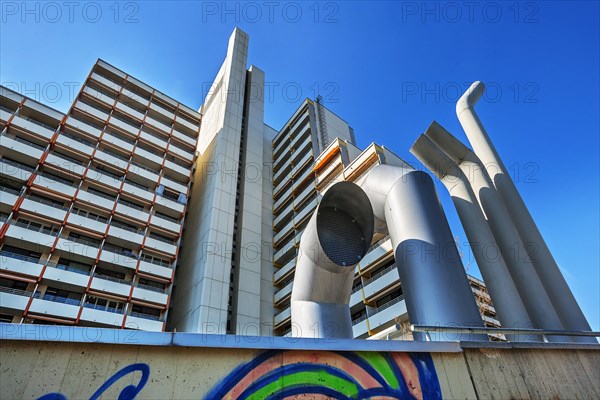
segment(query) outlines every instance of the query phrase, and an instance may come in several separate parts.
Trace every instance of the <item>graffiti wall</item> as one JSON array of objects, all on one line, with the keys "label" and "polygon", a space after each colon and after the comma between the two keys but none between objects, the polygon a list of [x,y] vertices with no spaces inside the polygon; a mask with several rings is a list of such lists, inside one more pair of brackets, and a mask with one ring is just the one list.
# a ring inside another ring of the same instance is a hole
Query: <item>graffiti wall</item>
[{"label": "graffiti wall", "polygon": [[598,347],[589,349],[517,348],[467,348],[454,352],[437,352],[270,350],[226,347],[221,348],[187,347],[172,345],[133,345],[3,340],[0,349],[0,399],[41,399],[45,400],[102,399],[354,399],[527,398],[537,399],[558,398],[600,398],[600,352]]}]

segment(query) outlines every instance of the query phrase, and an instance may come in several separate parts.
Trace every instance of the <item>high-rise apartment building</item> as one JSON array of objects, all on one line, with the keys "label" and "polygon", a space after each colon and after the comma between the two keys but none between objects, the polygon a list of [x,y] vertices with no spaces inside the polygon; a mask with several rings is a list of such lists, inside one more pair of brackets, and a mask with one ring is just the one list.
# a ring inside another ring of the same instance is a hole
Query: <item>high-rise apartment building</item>
[{"label": "high-rise apartment building", "polygon": [[[382,163],[403,167],[406,163],[386,147],[373,144],[361,151],[356,145],[352,128],[319,101],[305,100],[278,132],[264,123],[264,73],[254,65],[247,68],[248,35],[236,28],[228,44],[227,55],[198,113],[101,60],[95,64],[67,115],[4,88],[0,94],[1,146],[0,171],[1,230],[0,315],[2,322],[49,323],[156,330],[255,335],[287,335],[291,333],[290,300],[300,236],[321,197],[332,183],[343,180],[359,183],[371,168]],[[371,249],[358,265],[350,303],[355,338],[366,338],[408,319],[389,238],[385,229],[377,229]]]}]

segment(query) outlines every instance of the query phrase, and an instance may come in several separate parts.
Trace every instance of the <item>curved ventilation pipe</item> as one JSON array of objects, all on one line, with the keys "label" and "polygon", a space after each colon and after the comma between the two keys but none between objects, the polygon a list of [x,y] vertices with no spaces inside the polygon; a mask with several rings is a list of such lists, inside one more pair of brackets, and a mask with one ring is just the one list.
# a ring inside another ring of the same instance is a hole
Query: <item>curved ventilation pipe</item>
[{"label": "curved ventilation pipe", "polygon": [[374,220],[368,197],[360,187],[351,182],[340,182],[331,186],[325,193],[302,234],[297,260],[291,298],[292,335],[296,337],[327,338],[353,338],[349,303],[356,265],[365,255],[373,239]]},{"label": "curved ventilation pipe", "polygon": [[[446,155],[459,166],[468,179],[482,211],[495,238],[500,251],[509,269],[516,287],[526,308],[528,314],[536,327],[552,330],[562,330],[563,326],[550,300],[525,251],[522,242],[500,197],[495,189],[482,163],[474,153],[444,129],[429,129],[425,135],[439,148],[443,149]],[[566,337],[550,336],[548,340],[559,342],[571,341]]]},{"label": "curved ventilation pipe", "polygon": [[[456,111],[459,120],[475,152],[486,167],[496,189],[501,197],[520,236],[525,244],[532,263],[565,329],[577,331],[590,331],[591,327],[586,319],[542,236],[490,139],[475,111],[474,106],[484,93],[485,87],[482,82],[476,80],[457,102]],[[596,338],[576,337],[574,341],[596,343]]]},{"label": "curved ventilation pipe", "polygon": [[[393,248],[411,324],[483,327],[482,320],[477,307],[454,240],[431,178],[425,172],[386,165],[378,165],[371,170],[361,185],[370,200],[375,217],[386,222]],[[440,336],[439,340],[487,340],[486,335],[473,335],[464,334],[450,338]],[[414,333],[415,339],[423,341],[428,339],[425,333]]]},{"label": "curved ventilation pipe", "polygon": [[[435,144],[425,135],[421,135],[411,148],[411,153],[439,178],[448,190],[457,211],[476,261],[487,287],[501,325],[506,328],[533,328],[534,326],[525,308],[502,255],[498,250],[494,237],[487,223],[478,201],[466,176],[456,163],[452,160]],[[509,341],[541,341],[541,337],[531,336],[507,335]],[[427,131],[444,129],[434,121]]]}]

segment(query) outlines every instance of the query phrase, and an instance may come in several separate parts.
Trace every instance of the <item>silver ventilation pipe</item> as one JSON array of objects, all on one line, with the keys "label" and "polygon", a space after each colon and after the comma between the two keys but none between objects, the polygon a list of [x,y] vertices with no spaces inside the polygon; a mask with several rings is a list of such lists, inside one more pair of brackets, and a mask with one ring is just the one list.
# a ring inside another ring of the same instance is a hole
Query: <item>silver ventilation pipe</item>
[{"label": "silver ventilation pipe", "polygon": [[[591,328],[568,285],[517,189],[474,109],[475,105],[484,93],[485,87],[482,82],[476,80],[457,102],[456,111],[459,120],[475,152],[486,167],[495,187],[507,209],[519,235],[523,242],[539,278],[543,285],[562,324],[566,330],[580,331],[590,331]],[[595,338],[576,337],[574,341],[597,343]]]},{"label": "silver ventilation pipe", "polygon": [[292,336],[317,338],[353,338],[349,302],[356,265],[367,252],[373,237],[374,221],[368,197],[358,185],[348,182],[340,182],[331,186],[325,193],[307,225],[301,237],[291,298]]},{"label": "silver ventilation pipe", "polygon": [[[414,324],[444,324],[479,327],[483,326],[467,277],[446,218],[438,198],[432,179],[424,172],[411,169],[379,164],[371,170],[361,185],[370,200],[374,216],[386,222],[390,236],[410,321]],[[458,340],[488,340],[485,335],[472,335],[462,334]],[[420,332],[414,334],[415,339],[423,341],[428,339],[424,333]]]},{"label": "silver ventilation pipe", "polygon": [[[450,194],[462,224],[479,269],[485,282],[500,322],[503,327],[529,329],[534,327],[518,292],[502,255],[498,250],[496,242],[467,177],[456,162],[449,158],[442,149],[432,142],[426,135],[432,130],[444,130],[434,121],[425,134],[420,136],[410,149],[411,153],[436,175],[445,186]],[[510,341],[541,341],[542,337],[530,336],[506,335]]]}]

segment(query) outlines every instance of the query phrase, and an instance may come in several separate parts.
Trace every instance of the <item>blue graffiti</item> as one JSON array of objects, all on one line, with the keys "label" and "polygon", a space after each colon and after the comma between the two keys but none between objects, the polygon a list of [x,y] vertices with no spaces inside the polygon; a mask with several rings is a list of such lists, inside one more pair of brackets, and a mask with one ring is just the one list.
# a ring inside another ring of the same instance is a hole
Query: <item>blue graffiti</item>
[{"label": "blue graffiti", "polygon": [[[148,365],[144,363],[135,363],[137,364],[132,364],[123,368],[110,377],[107,381],[90,396],[90,400],[97,400],[105,393],[107,389],[124,376],[137,371],[141,372],[142,376],[137,385],[128,385],[119,393],[118,400],[133,400],[144,387],[149,379],[150,369]],[[68,400],[66,396],[60,393],[49,393],[42,396],[37,400]]]}]

